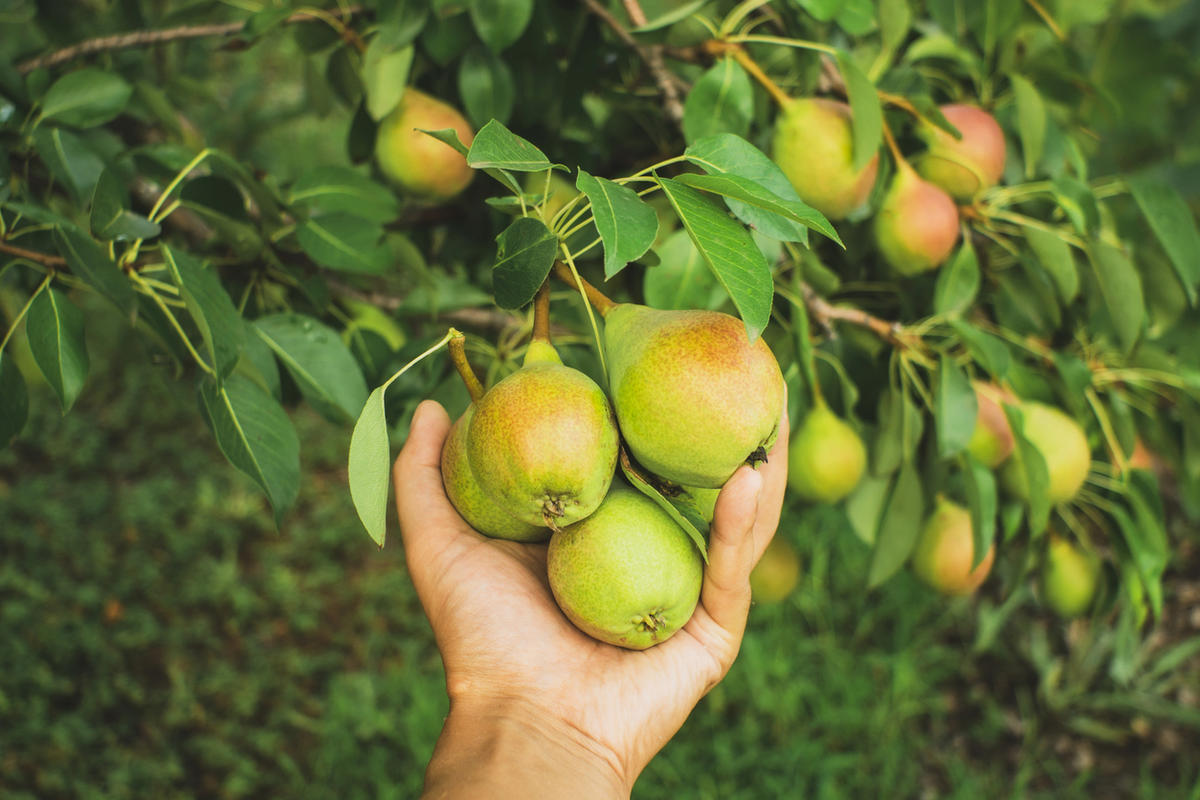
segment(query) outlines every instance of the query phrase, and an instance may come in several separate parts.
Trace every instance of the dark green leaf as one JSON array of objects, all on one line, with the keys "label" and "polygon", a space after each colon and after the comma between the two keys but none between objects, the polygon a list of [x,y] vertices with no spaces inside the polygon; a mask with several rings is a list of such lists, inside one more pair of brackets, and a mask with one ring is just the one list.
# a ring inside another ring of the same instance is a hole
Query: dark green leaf
[{"label": "dark green leaf", "polygon": [[5,353],[0,353],[0,449],[7,447],[14,437],[18,435],[24,427],[28,417],[28,390],[22,374],[10,355]]},{"label": "dark green leaf", "polygon": [[377,35],[393,47],[399,49],[411,44],[424,27],[429,14],[428,0],[382,0],[378,4],[377,12],[378,30]]},{"label": "dark green leaf", "polygon": [[84,138],[66,129],[41,125],[34,133],[34,143],[38,154],[52,174],[72,191],[77,200],[83,203],[90,197],[97,182],[105,167],[104,161]]},{"label": "dark green leaf", "polygon": [[1119,343],[1125,352],[1129,352],[1140,336],[1145,313],[1141,281],[1136,269],[1124,253],[1107,243],[1097,239],[1091,242],[1088,249],[1089,258],[1106,307],[1117,334]]},{"label": "dark green leaf", "polygon": [[132,86],[114,72],[88,67],[62,75],[47,91],[41,102],[42,107],[41,114],[46,119],[55,120],[71,126],[83,128],[100,125],[112,119],[122,111],[132,95]]},{"label": "dark green leaf", "polygon": [[[774,193],[753,180],[729,173],[704,175],[685,173],[676,178],[678,182],[706,192],[714,193],[798,223],[819,232],[844,247],[835,229],[821,213],[799,200],[789,200]],[[788,238],[792,241],[798,240],[793,237]]]},{"label": "dark green leaf", "polygon": [[713,0],[694,0],[691,2],[687,2],[672,8],[668,6],[660,16],[649,20],[643,25],[631,29],[631,33],[644,33],[662,29],[682,20],[686,19]]},{"label": "dark green leaf", "polygon": [[64,414],[71,408],[81,390],[89,369],[89,358],[87,352],[83,313],[61,293],[52,287],[45,287],[33,300],[26,315],[26,334],[35,362],[58,397]]},{"label": "dark green leaf", "polygon": [[1007,376],[1012,360],[1011,353],[1003,341],[962,319],[950,319],[950,324],[969,351],[973,359],[999,381]]},{"label": "dark green leaf", "polygon": [[380,274],[390,269],[390,255],[386,247],[381,242],[383,231],[379,223],[344,213],[335,213],[307,220],[297,227],[296,235],[303,251],[319,265],[341,271],[374,274]]},{"label": "dark green leaf", "polygon": [[730,56],[721,59],[697,80],[685,100],[683,126],[685,138],[688,142],[720,133],[731,133],[744,136],[748,133],[753,113],[753,92],[750,80],[744,69]]},{"label": "dark green leaf", "polygon": [[952,260],[939,271],[934,293],[934,311],[940,315],[957,315],[969,308],[974,301],[980,287],[980,272],[977,257],[969,240],[965,240]]},{"label": "dark green leaf", "polygon": [[353,431],[349,449],[348,479],[352,500],[361,521],[369,534],[380,548],[385,544],[388,490],[390,472],[390,457],[384,398],[387,384],[372,391],[362,409]]},{"label": "dark green leaf", "polygon": [[319,413],[334,422],[350,421],[356,419],[367,399],[367,386],[359,366],[337,333],[314,318],[294,313],[280,313],[257,319],[254,323],[258,333],[288,370],[304,397]]},{"label": "dark green leaf", "polygon": [[495,168],[518,172],[536,172],[562,166],[552,164],[540,149],[527,140],[513,133],[499,121],[492,120],[482,127],[476,135],[469,150],[466,154],[468,165],[477,169]]},{"label": "dark green leaf", "polygon": [[243,321],[215,271],[190,254],[164,247],[163,252],[170,271],[192,318],[200,332],[217,375],[222,379],[232,371],[238,360],[245,334]]},{"label": "dark green leaf", "polygon": [[1136,202],[1170,259],[1192,305],[1196,302],[1196,287],[1200,279],[1200,237],[1194,216],[1183,197],[1172,187],[1166,184],[1142,178],[1133,178],[1126,180]]},{"label": "dark green leaf", "polygon": [[873,548],[868,573],[868,586],[873,588],[881,584],[897,572],[908,558],[914,546],[921,527],[925,504],[920,473],[911,462],[905,461],[901,467],[881,521]]},{"label": "dark green leaf", "polygon": [[496,52],[502,51],[517,41],[529,24],[533,9],[533,0],[469,0],[468,8],[473,25],[481,40]]},{"label": "dark green leaf", "polygon": [[86,282],[114,304],[120,311],[128,313],[134,308],[135,302],[134,292],[127,278],[113,260],[109,258],[105,249],[84,232],[72,225],[65,225],[54,228],[55,242],[60,255],[65,259],[73,274]]},{"label": "dark green leaf", "polygon": [[244,333],[242,352],[243,357],[237,366],[238,371],[246,374],[275,399],[282,401],[282,389],[278,364],[271,349],[259,335],[253,322],[242,318]]},{"label": "dark green leaf", "polygon": [[514,80],[507,64],[485,47],[475,47],[466,53],[460,61],[458,76],[458,88],[468,117],[477,128],[492,120],[506,122],[511,115],[516,97]]},{"label": "dark green leaf", "polygon": [[422,132],[439,140],[455,149],[457,152],[466,157],[469,152],[467,146],[462,143],[456,130],[452,128],[436,130],[417,129]]},{"label": "dark green leaf", "polygon": [[1061,176],[1053,180],[1053,194],[1054,198],[1080,235],[1086,236],[1089,232],[1097,229],[1100,224],[1099,208],[1094,194],[1089,185],[1075,178],[1068,176]]},{"label": "dark green leaf", "polygon": [[603,178],[595,178],[580,168],[575,186],[590,200],[596,226],[603,243],[605,256],[604,261],[605,278],[609,279],[619,272],[626,264],[641,257],[654,242],[658,232],[658,220],[656,212],[631,189]]},{"label": "dark green leaf", "polygon": [[1079,275],[1069,245],[1060,237],[1050,232],[1031,227],[1024,227],[1026,239],[1042,267],[1049,273],[1055,284],[1064,303],[1069,304],[1079,292]]},{"label": "dark green leaf", "polygon": [[292,185],[288,198],[289,205],[299,206],[311,214],[317,212],[343,212],[379,223],[385,223],[395,219],[398,213],[398,203],[395,195],[384,186],[354,170],[344,167],[329,165],[314,168],[306,172]]},{"label": "dark green leaf", "polygon": [[1029,511],[1028,523],[1032,537],[1038,537],[1045,531],[1048,523],[1051,504],[1047,495],[1049,476],[1046,461],[1042,453],[1024,434],[1023,415],[1019,408],[1004,403],[1005,413],[1014,436],[1014,451],[1011,457],[1017,462],[1009,466],[1017,470],[1017,479],[1024,483]]},{"label": "dark green leaf", "polygon": [[160,226],[141,215],[133,212],[126,207],[128,203],[127,192],[117,173],[111,168],[106,168],[100,176],[94,189],[90,219],[91,230],[97,237],[107,240],[127,240],[152,238],[159,234]]},{"label": "dark green leaf", "polygon": [[530,217],[521,217],[516,220],[497,237],[498,250],[496,260],[493,266],[493,285],[496,302],[501,308],[516,309],[530,302],[548,275],[554,261],[558,246],[558,240],[540,220]]},{"label": "dark green leaf", "polygon": [[935,397],[936,430],[939,453],[943,459],[963,452],[972,437],[978,408],[976,395],[965,372],[946,355],[942,355],[939,363],[937,389]]},{"label": "dark green leaf", "polygon": [[883,140],[882,133],[883,119],[881,105],[876,88],[867,76],[858,67],[850,53],[839,50],[837,58],[839,67],[845,82],[853,119],[853,167],[856,171],[862,169],[876,154]]},{"label": "dark green leaf", "polygon": [[982,562],[994,542],[996,530],[996,519],[998,506],[996,480],[993,472],[968,454],[963,454],[961,465],[966,479],[965,484],[972,524],[973,540],[973,554],[972,569]]},{"label": "dark green leaf", "polygon": [[747,231],[701,193],[672,179],[659,178],[659,182],[684,226],[708,265],[729,294],[742,317],[750,339],[755,341],[769,322],[773,296],[773,281],[771,269]]},{"label": "dark green leaf", "polygon": [[1010,76],[1016,103],[1018,133],[1021,140],[1025,163],[1026,177],[1032,178],[1037,172],[1037,168],[1042,156],[1046,136],[1047,120],[1046,108],[1041,96],[1031,82],[1022,76],[1015,74]]}]

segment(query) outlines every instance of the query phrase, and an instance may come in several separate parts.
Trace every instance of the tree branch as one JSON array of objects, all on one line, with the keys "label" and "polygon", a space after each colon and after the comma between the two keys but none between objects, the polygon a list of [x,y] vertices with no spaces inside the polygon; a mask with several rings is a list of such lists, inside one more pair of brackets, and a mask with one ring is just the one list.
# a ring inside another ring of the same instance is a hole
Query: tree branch
[{"label": "tree branch", "polygon": [[[597,0],[582,0],[588,9],[610,27],[622,42],[635,51],[647,66],[655,80],[663,97],[664,109],[667,115],[676,126],[682,126],[683,108],[679,94],[678,77],[667,69],[662,59],[662,47],[658,45],[646,47],[637,42],[625,27]],[[637,0],[623,0],[626,10],[635,26],[646,25],[646,17]]]},{"label": "tree branch", "polygon": [[51,268],[66,266],[66,260],[59,256],[34,251],[11,245],[4,241],[0,240],[0,252],[6,253]]},{"label": "tree branch", "polygon": [[827,331],[832,331],[834,322],[843,322],[865,328],[896,347],[906,347],[910,344],[902,336],[900,323],[884,320],[859,309],[834,306],[830,304],[806,283],[801,283],[803,299],[810,315]]}]

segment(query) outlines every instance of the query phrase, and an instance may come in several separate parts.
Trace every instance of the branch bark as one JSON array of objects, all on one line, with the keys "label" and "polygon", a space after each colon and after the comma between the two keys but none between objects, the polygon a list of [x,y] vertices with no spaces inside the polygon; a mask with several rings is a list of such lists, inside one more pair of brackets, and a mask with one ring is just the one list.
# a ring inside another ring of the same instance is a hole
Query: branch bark
[{"label": "branch bark", "polygon": [[830,304],[806,283],[801,283],[803,298],[810,315],[827,331],[832,331],[834,322],[844,322],[865,328],[896,347],[907,347],[908,345],[901,333],[902,328],[898,323],[884,320],[859,309],[834,306]]},{"label": "branch bark", "polygon": [[[679,93],[679,78],[666,68],[662,58],[663,49],[661,45],[643,46],[625,28],[598,0],[582,0],[588,9],[610,27],[622,42],[635,51],[643,61],[651,73],[663,97],[664,109],[669,119],[677,126],[682,126],[683,116],[683,108]],[[623,0],[626,10],[635,26],[646,25],[646,17],[637,0]]]},{"label": "branch bark", "polygon": [[23,248],[0,241],[0,252],[5,253],[37,263],[47,267],[54,268],[66,266],[66,260],[59,256],[34,251]]}]

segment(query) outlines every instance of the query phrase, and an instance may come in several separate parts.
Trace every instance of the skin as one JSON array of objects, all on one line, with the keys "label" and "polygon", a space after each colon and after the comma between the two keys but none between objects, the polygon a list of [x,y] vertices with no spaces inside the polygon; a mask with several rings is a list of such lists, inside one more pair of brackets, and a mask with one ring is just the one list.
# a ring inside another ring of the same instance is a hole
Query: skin
[{"label": "skin", "polygon": [[724,313],[705,311],[664,311],[633,304],[619,304],[606,314],[604,338],[610,363],[609,386],[621,433],[634,458],[655,474],[674,483],[702,488],[719,488],[759,449],[771,448],[783,407],[784,383],[777,361],[762,338],[750,343],[742,321]]},{"label": "skin", "polygon": [[957,208],[950,196],[936,186],[922,179],[907,165],[902,164],[874,219],[873,230],[878,247],[885,261],[901,276],[911,276],[936,269],[948,258],[959,236],[959,220]]},{"label": "skin", "polygon": [[853,170],[853,148],[852,115],[848,104],[822,99],[804,98],[792,101],[777,120],[771,155],[803,200],[831,220],[841,220],[865,204],[877,177],[878,153],[860,171]]},{"label": "skin", "polygon": [[1042,597],[1047,606],[1058,615],[1065,618],[1077,617],[1087,612],[1095,598],[1099,577],[1099,565],[1095,558],[1079,549],[1063,538],[1053,536],[1049,543],[1042,572]]},{"label": "skin", "polygon": [[[1067,502],[1072,499],[1083,485],[1090,468],[1091,452],[1083,429],[1074,419],[1054,407],[1036,403],[1025,403],[1021,408],[1024,418],[1025,435],[1042,455],[1046,462],[1049,477],[1047,495],[1051,503]],[[1014,457],[1005,465],[1001,475],[1005,487],[1016,496],[1027,500],[1028,487],[1019,452],[1014,452]]]},{"label": "skin", "polygon": [[928,586],[948,596],[964,596],[975,592],[989,574],[994,561],[995,549],[994,544],[977,566],[972,569],[974,554],[974,543],[970,514],[967,509],[943,498],[923,526],[911,560],[913,572]]},{"label": "skin", "polygon": [[417,129],[431,130],[454,129],[464,145],[469,147],[473,140],[473,133],[467,120],[453,107],[410,86],[405,92],[396,108],[381,121],[377,133],[375,157],[381,172],[395,186],[409,193],[431,201],[445,201],[463,191],[472,180],[475,172],[467,165],[466,158],[449,146]]},{"label": "skin", "polygon": [[974,382],[978,410],[975,426],[967,448],[971,455],[990,469],[995,469],[1008,459],[1014,448],[1014,437],[1003,408],[1003,403],[1013,404],[1017,399],[1010,393],[992,383]]},{"label": "skin", "polygon": [[[759,471],[742,467],[723,489],[716,508],[699,605],[685,627],[669,641],[640,653],[597,642],[576,629],[556,607],[546,579],[546,545],[487,539],[470,528],[444,496],[439,459],[451,422],[439,404],[427,400],[415,412],[409,437],[394,466],[394,486],[405,556],[415,589],[430,620],[445,668],[450,711],[426,773],[425,798],[532,797],[627,798],[640,771],[683,723],[696,703],[725,676],[740,647],[751,599],[749,575],[777,528],[786,480],[786,460],[779,446]],[[781,441],[787,442],[787,418],[780,422]]]},{"label": "skin", "polygon": [[1006,144],[1003,131],[993,117],[983,110],[968,105],[945,105],[940,109],[945,117],[962,135],[961,140],[941,129],[931,125],[924,128],[922,134],[929,146],[929,150],[919,163],[918,169],[922,177],[938,186],[960,202],[968,202],[981,191],[994,186],[1003,174],[1006,156]]},{"label": "skin", "polygon": [[799,429],[789,448],[789,487],[808,502],[836,503],[850,493],[857,485],[866,467],[867,455],[865,445],[855,431],[822,403],[811,411]]}]

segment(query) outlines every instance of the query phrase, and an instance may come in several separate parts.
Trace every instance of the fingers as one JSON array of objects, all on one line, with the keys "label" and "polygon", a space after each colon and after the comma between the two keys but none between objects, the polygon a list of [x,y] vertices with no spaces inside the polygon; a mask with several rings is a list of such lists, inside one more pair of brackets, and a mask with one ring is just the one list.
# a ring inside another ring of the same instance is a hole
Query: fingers
[{"label": "fingers", "polygon": [[709,563],[705,573],[700,600],[711,618],[736,642],[740,641],[750,604],[749,576],[760,551],[756,543],[755,525],[759,512],[760,497],[764,488],[764,476],[750,467],[741,467],[726,484],[719,495],[709,538]]},{"label": "fingers", "polygon": [[759,502],[757,519],[755,524],[754,539],[756,548],[755,564],[773,537],[778,525],[787,485],[788,457],[788,449],[790,430],[789,421],[785,402],[777,437],[764,465],[759,470],[763,480],[763,489]]}]

